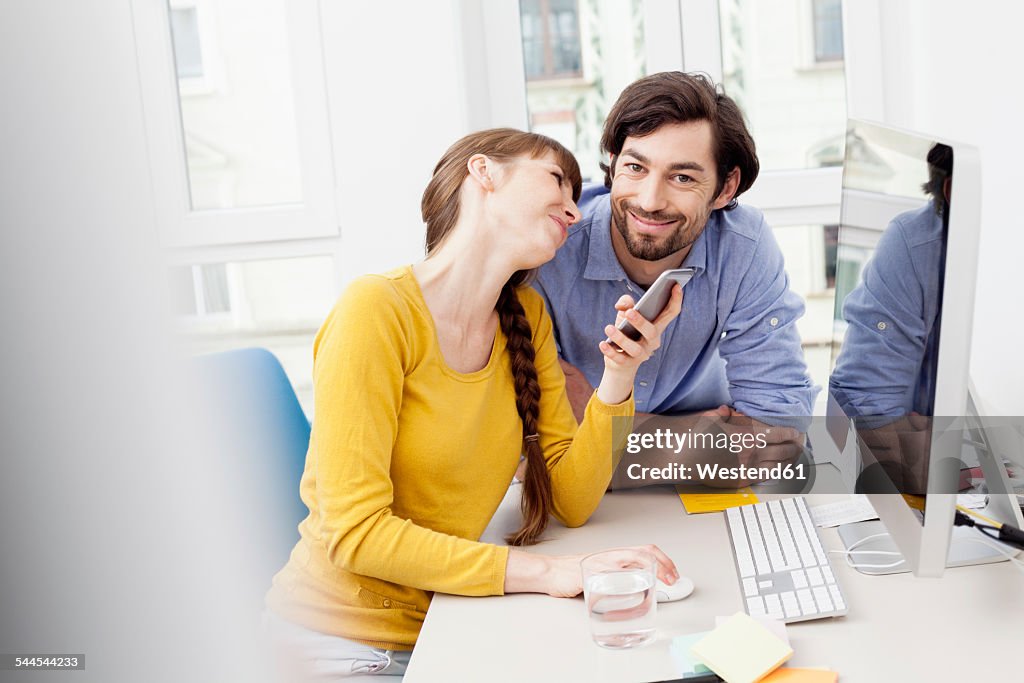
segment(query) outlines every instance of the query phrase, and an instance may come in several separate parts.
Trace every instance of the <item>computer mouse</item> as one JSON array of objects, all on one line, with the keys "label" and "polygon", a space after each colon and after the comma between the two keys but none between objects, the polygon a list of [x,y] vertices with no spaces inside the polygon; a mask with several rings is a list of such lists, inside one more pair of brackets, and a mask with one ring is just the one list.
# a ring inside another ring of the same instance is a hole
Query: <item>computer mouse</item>
[{"label": "computer mouse", "polygon": [[694,583],[686,577],[680,576],[673,585],[664,584],[660,579],[656,583],[656,600],[660,603],[676,601],[687,597],[694,591]]}]

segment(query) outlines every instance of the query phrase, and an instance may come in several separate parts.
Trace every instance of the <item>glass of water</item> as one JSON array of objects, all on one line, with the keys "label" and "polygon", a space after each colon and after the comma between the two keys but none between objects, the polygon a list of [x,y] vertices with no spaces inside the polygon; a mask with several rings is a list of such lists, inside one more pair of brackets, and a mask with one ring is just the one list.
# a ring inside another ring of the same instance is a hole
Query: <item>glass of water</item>
[{"label": "glass of water", "polygon": [[581,560],[584,594],[593,639],[600,646],[612,649],[622,649],[642,646],[655,638],[656,605],[655,593],[656,559],[650,552],[632,549],[612,549],[590,555]]}]

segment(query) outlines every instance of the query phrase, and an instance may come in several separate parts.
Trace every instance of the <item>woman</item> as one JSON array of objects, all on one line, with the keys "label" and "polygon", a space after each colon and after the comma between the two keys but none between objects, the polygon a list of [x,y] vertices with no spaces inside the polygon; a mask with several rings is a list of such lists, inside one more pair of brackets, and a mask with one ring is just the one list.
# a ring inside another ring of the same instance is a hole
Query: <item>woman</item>
[{"label": "woman", "polygon": [[[680,309],[682,294],[677,288],[666,311],[653,324],[636,315],[627,296],[616,306],[644,336],[635,343],[609,324],[602,333],[622,349],[601,341],[606,370],[578,428],[566,396],[550,322],[540,296],[526,286],[534,268],[551,259],[580,215],[575,204],[581,183],[578,166],[566,148],[543,136],[506,129],[474,133],[455,143],[438,163],[421,202],[427,230],[427,260],[387,274],[360,278],[347,289],[319,332],[314,345],[315,420],[300,493],[311,513],[300,526],[301,539],[269,592],[267,622],[271,633],[317,673],[330,676],[356,672],[402,673],[433,592],[480,596],[535,591],[568,598],[582,592],[579,557],[550,557],[477,542],[503,496],[524,452],[523,526],[507,540],[513,547],[536,542],[552,513],[569,527],[582,524],[598,505],[613,471],[612,418],[633,415],[632,386],[637,367],[658,347],[661,332]],[[673,563],[658,548],[648,547],[659,559],[659,578],[670,583],[677,577]]]}]

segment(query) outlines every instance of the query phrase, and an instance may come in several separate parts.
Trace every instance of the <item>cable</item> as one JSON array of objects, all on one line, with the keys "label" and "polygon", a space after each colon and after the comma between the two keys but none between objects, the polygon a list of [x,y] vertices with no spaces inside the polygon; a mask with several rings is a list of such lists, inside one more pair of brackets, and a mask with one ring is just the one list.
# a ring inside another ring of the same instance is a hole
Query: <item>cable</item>
[{"label": "cable", "polygon": [[956,540],[963,540],[978,543],[987,546],[1003,555],[1008,560],[1020,571],[1024,574],[1024,563],[1002,548],[996,544],[980,538],[972,537],[964,537]]},{"label": "cable", "polygon": [[[1008,524],[999,523],[984,516],[979,513],[957,506],[958,510],[954,513],[954,526],[963,526],[974,527],[986,536],[1018,549],[1024,550],[1024,532]],[[977,517],[992,523],[990,526],[977,523],[972,517]],[[997,534],[992,533],[994,530]]]},{"label": "cable", "polygon": [[[855,551],[855,548],[870,540],[890,536],[889,532],[883,532],[870,535],[857,540],[848,548],[844,550],[830,550],[829,553],[845,555],[847,565],[855,569],[887,569],[896,567],[905,563],[902,553],[894,551],[876,550],[867,550]],[[901,558],[899,561],[886,564],[876,564],[854,563],[850,556],[855,552],[859,552],[865,554],[896,556]]]},{"label": "cable", "polygon": [[970,509],[958,504],[956,507],[960,512],[977,518],[998,529],[1002,527],[1002,523],[992,519],[974,510]]}]

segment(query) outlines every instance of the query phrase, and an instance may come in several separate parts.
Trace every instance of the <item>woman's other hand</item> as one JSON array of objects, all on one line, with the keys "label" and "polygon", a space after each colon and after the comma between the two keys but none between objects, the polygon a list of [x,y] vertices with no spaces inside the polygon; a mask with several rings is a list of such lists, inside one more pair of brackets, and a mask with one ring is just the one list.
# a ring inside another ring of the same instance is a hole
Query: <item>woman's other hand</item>
[{"label": "woman's other hand", "polygon": [[[544,593],[554,597],[575,597],[583,592],[581,561],[586,555],[553,556],[537,555],[512,548],[509,553],[506,571],[505,593],[524,592]],[[620,550],[632,551],[639,558],[642,552],[655,556],[657,578],[669,585],[674,584],[679,576],[675,564],[661,549],[654,545],[648,545],[625,548]],[[625,568],[629,553],[620,556],[622,567]]]}]

